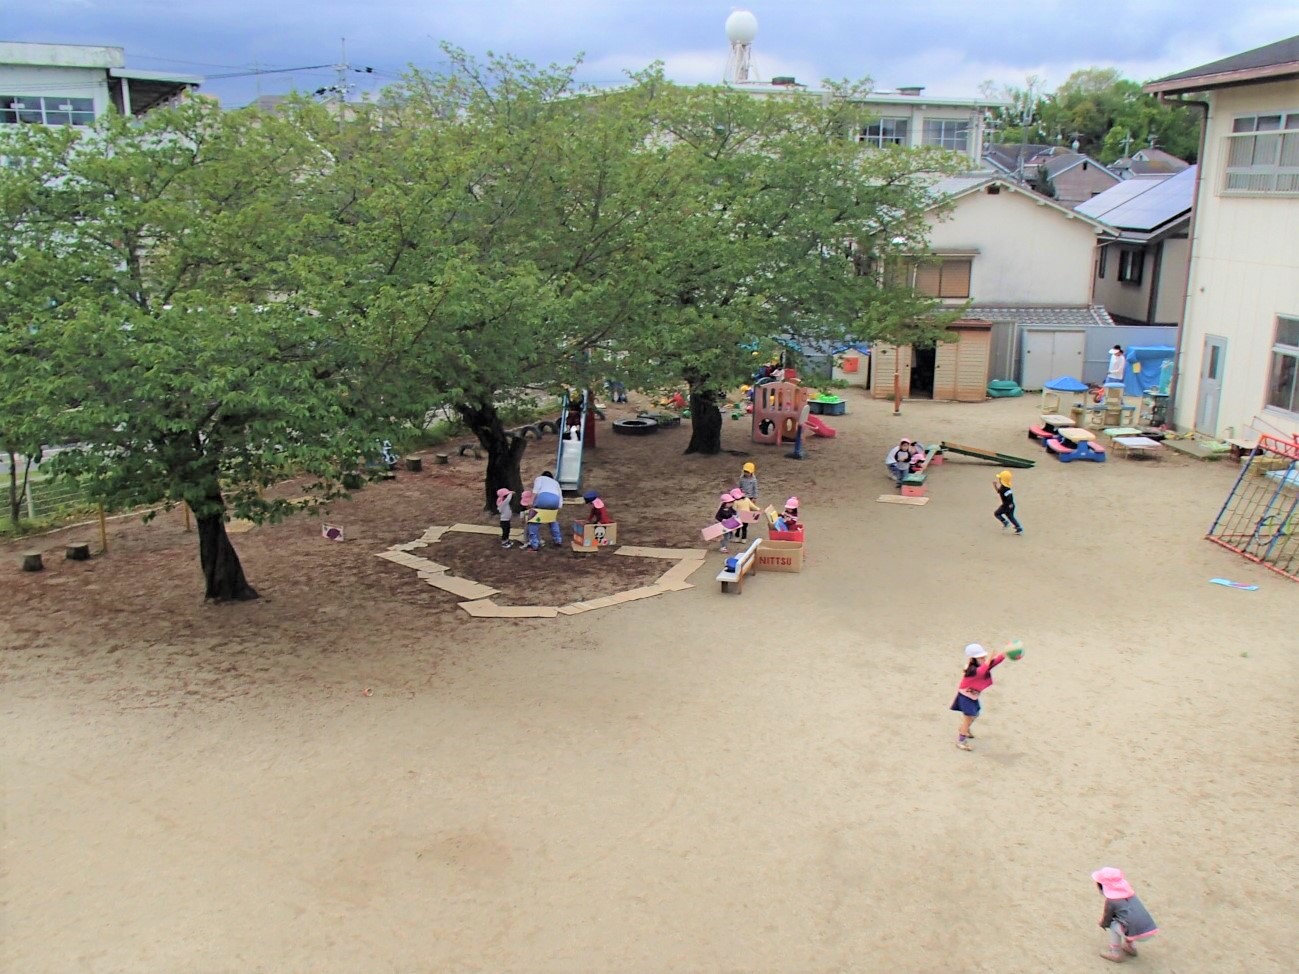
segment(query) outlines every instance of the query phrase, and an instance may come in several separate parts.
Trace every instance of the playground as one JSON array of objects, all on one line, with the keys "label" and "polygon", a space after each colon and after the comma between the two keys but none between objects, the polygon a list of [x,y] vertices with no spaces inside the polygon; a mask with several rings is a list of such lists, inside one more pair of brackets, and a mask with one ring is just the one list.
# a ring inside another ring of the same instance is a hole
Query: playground
[{"label": "playground", "polygon": [[[603,551],[501,549],[482,503],[482,462],[465,456],[367,487],[325,513],[232,536],[261,601],[216,607],[198,598],[196,543],[178,511],[110,524],[108,554],[65,562],[63,545],[97,537],[90,525],[0,547],[5,853],[3,969],[34,974],[60,972],[370,971],[878,971],[1022,974],[1106,969],[1093,869],[1123,867],[1164,932],[1142,946],[1135,970],[1284,972],[1293,969],[1295,701],[1295,583],[1204,539],[1240,469],[1172,454],[1153,462],[1059,463],[1024,435],[1042,410],[1026,397],[973,404],[874,401],[851,389],[834,438],[808,437],[801,462],[785,458],[790,445],[753,443],[749,418],[724,419],[722,455],[684,457],[686,425],[637,436],[611,436],[610,423],[652,406],[642,398],[610,407],[582,461],[583,486],[601,491],[625,545],[704,551],[689,587],[578,614],[534,619],[476,619],[411,569],[377,556],[439,525],[479,525],[416,552],[499,590],[502,603],[559,605],[642,587],[667,566]],[[807,542],[801,573],[754,572],[738,594],[718,592],[724,556],[699,536],[747,460],[757,464],[761,506],[799,496]],[[924,505],[877,503],[896,490],[883,458],[902,435],[1037,460],[1013,481],[1025,535],[1003,534],[993,519],[995,466],[958,453],[926,471]],[[957,716],[948,710],[969,641],[996,648],[1022,639],[1025,659],[999,667],[970,754],[952,746]],[[558,438],[548,434],[524,456],[524,484],[555,463]],[[46,548],[46,571],[19,572],[20,551]],[[322,521],[342,527],[343,542],[321,538]],[[1216,577],[1259,586],[1250,592],[1208,582]],[[584,518],[585,506],[565,506],[563,521]]]}]

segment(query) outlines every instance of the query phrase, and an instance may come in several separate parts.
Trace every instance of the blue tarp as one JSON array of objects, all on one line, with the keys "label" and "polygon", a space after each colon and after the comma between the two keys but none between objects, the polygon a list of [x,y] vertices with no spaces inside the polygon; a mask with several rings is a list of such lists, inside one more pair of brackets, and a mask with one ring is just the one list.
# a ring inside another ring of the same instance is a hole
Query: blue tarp
[{"label": "blue tarp", "polygon": [[1064,392],[1085,392],[1089,389],[1086,384],[1072,377],[1065,376],[1049,380],[1043,384],[1043,388],[1051,391]]},{"label": "blue tarp", "polygon": [[1161,389],[1161,375],[1165,372],[1164,363],[1172,360],[1175,354],[1175,348],[1168,346],[1134,346],[1126,349],[1127,365],[1124,382],[1125,396],[1139,397],[1151,390],[1167,392],[1166,385]]}]

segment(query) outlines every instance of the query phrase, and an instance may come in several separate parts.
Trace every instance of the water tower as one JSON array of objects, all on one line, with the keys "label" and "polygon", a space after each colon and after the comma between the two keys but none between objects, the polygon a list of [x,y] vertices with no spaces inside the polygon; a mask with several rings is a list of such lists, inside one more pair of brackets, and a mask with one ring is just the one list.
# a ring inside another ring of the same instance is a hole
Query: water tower
[{"label": "water tower", "polygon": [[752,44],[758,29],[757,19],[750,11],[736,8],[727,18],[725,26],[726,34],[730,44],[730,52],[723,80],[725,83],[740,84],[750,83]]}]

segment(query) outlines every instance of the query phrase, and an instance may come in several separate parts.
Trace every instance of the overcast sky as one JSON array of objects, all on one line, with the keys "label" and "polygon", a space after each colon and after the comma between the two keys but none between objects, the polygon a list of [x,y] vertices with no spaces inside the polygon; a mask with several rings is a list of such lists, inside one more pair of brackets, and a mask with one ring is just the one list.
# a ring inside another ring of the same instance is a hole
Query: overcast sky
[{"label": "overcast sky", "polygon": [[[0,25],[0,39],[124,46],[129,67],[206,75],[203,90],[235,106],[262,94],[314,89],[334,82],[328,66],[340,61],[340,38],[346,38],[347,61],[356,68],[373,67],[377,75],[350,74],[354,95],[392,80],[410,64],[437,69],[443,40],[477,53],[493,50],[544,64],[584,55],[580,78],[596,84],[621,81],[623,73],[662,60],[670,77],[681,82],[719,82],[729,53],[723,23],[737,4],[705,0],[339,0],[44,0],[15,7]],[[1051,89],[1080,66],[1115,66],[1134,80],[1148,80],[1299,34],[1299,2],[1292,0],[1006,0],[986,4],[961,0],[757,0],[741,6],[754,12],[760,24],[752,59],[761,78],[791,74],[802,82],[869,76],[879,90],[922,84],[931,95],[976,96],[982,81],[1022,85],[1027,75],[1040,75]],[[222,80],[214,75],[285,68],[293,71]]]}]

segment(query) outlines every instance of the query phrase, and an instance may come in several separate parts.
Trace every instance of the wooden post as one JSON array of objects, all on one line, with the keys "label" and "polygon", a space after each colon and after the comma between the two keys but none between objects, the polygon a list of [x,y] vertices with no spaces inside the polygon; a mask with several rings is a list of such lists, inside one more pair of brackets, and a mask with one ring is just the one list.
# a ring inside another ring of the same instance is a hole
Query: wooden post
[{"label": "wooden post", "polygon": [[184,520],[184,529],[186,533],[190,533],[192,530],[189,504],[183,502]]},{"label": "wooden post", "polygon": [[37,551],[23,553],[22,570],[26,572],[37,572],[43,570],[42,552]]},{"label": "wooden post", "polygon": [[893,415],[900,415],[901,396],[900,393],[900,347],[895,345],[894,358],[893,393],[894,406]]},{"label": "wooden post", "polygon": [[108,543],[106,527],[106,519],[104,507],[100,502],[98,509],[99,526],[100,530],[101,551],[106,554],[108,550]]}]

